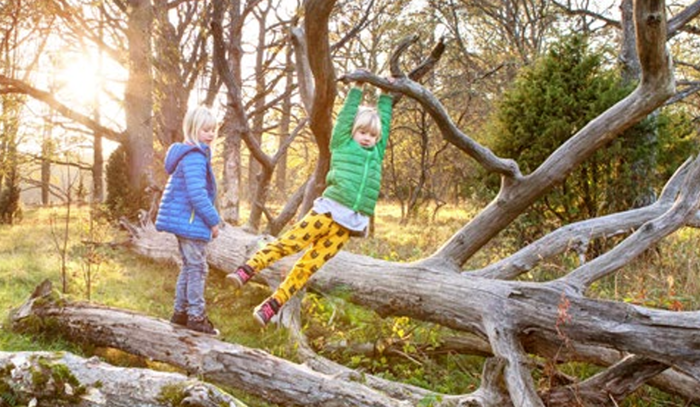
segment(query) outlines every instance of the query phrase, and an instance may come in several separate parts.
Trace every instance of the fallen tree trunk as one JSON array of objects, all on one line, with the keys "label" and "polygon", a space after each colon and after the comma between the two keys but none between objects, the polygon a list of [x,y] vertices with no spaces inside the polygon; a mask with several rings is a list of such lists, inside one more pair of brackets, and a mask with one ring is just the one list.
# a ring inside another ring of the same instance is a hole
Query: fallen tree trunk
[{"label": "fallen tree trunk", "polygon": [[[328,293],[338,289],[351,293],[350,300],[384,315],[403,315],[471,333],[488,340],[491,346],[504,346],[494,354],[509,353],[517,364],[526,362],[521,355],[524,351],[555,359],[559,362],[587,359],[595,361],[595,352],[586,349],[609,349],[658,361],[680,371],[658,375],[683,378],[656,381],[667,390],[693,400],[698,398],[695,389],[700,383],[700,352],[696,351],[700,344],[700,312],[681,313],[649,309],[628,304],[586,298],[583,294],[593,272],[596,279],[614,270],[676,229],[695,220],[699,164],[697,159],[675,179],[680,185],[672,187],[674,199],[665,197],[651,207],[610,218],[616,222],[638,230],[618,248],[571,273],[574,279],[539,283],[512,282],[492,279],[493,275],[481,277],[479,272],[460,274],[435,262],[406,264],[388,262],[342,252],[311,278],[310,288]],[[211,246],[209,260],[211,265],[229,273],[258,247],[259,238],[232,227],[224,227],[220,236]],[[176,257],[175,240],[170,236],[157,233],[148,222],[137,227],[131,226],[134,249],[153,258],[151,247],[157,247],[159,259]],[[289,268],[294,259],[284,259],[263,274],[277,278]],[[653,379],[657,372],[642,379],[629,377],[638,385],[614,393],[623,398],[643,383]],[[504,332],[514,333],[509,341],[500,342]],[[527,372],[514,372],[514,383]],[[618,375],[630,374],[628,369],[615,369]],[[532,384],[513,385],[534,388]],[[553,400],[562,400],[559,393]],[[608,357],[607,364],[615,363]]]},{"label": "fallen tree trunk", "polygon": [[[290,406],[338,407],[342,406],[405,407],[415,406],[425,397],[433,393],[425,391],[411,393],[408,388],[402,399],[392,398],[357,382],[362,380],[361,375],[345,376],[333,376],[319,373],[304,365],[290,362],[262,351],[220,341],[213,337],[173,325],[161,319],[144,316],[134,312],[85,303],[71,303],[52,297],[50,282],[46,281],[36,289],[28,301],[11,314],[13,329],[20,331],[45,331],[55,330],[71,341],[120,349],[130,353],[173,365],[214,383],[238,389],[272,402]],[[476,406],[509,405],[502,392],[498,392],[499,375],[498,371],[490,373],[493,381],[485,380],[480,389],[469,395],[444,397],[441,406],[471,405]]]},{"label": "fallen tree trunk", "polygon": [[3,390],[0,396],[0,405],[33,405],[43,406],[68,405],[82,407],[161,407],[184,406],[196,407],[231,406],[244,406],[244,404],[214,386],[177,373],[159,372],[147,369],[114,367],[95,358],[86,359],[70,353],[60,352],[0,352],[0,384]]}]

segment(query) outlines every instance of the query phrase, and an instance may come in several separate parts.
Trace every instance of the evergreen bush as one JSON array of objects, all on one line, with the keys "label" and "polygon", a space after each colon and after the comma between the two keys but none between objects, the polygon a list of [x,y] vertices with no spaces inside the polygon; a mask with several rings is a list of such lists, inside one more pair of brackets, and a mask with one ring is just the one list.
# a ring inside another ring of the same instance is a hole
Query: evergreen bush
[{"label": "evergreen bush", "polygon": [[[633,88],[622,86],[619,72],[605,64],[605,51],[591,51],[587,37],[578,33],[561,38],[550,50],[532,66],[523,70],[511,88],[505,92],[489,122],[487,136],[493,150],[498,156],[516,159],[524,175],[532,172],[557,149],[588,123],[627,95]],[[681,114],[662,112],[649,117],[626,131],[590,157],[544,197],[534,204],[531,211],[517,220],[515,231],[520,244],[536,238],[558,226],[639,206],[640,198],[659,190],[667,179],[670,169],[676,169],[698,146],[688,135],[693,131]],[[492,193],[498,186],[497,180],[492,176],[487,181]]]},{"label": "evergreen bush", "polygon": [[127,149],[122,145],[117,148],[111,155],[107,162],[106,169],[107,195],[105,203],[109,217],[113,219],[117,219],[124,216],[130,219],[136,218],[140,209],[148,209],[149,203],[149,199],[148,195],[143,188],[133,189],[129,181],[128,169],[129,162]]}]

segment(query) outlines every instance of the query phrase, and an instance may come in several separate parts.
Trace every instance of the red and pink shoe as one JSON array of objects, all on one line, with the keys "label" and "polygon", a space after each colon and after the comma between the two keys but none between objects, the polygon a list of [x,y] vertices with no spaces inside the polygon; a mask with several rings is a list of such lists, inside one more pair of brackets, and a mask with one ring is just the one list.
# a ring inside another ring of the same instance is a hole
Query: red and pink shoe
[{"label": "red and pink shoe", "polygon": [[268,324],[273,317],[278,313],[281,306],[277,300],[273,297],[271,297],[254,309],[253,315],[260,325],[264,327]]},{"label": "red and pink shoe", "polygon": [[235,271],[227,275],[226,279],[234,285],[238,289],[242,288],[253,276],[255,272],[250,266],[244,264]]}]

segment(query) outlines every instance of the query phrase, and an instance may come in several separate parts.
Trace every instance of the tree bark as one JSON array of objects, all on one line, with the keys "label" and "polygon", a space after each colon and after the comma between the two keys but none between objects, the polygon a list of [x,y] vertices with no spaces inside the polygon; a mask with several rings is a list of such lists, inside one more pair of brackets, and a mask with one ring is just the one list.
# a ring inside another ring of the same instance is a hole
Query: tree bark
[{"label": "tree bark", "polygon": [[[278,150],[282,150],[284,144],[290,133],[291,128],[292,106],[292,92],[295,85],[294,83],[293,58],[292,60],[293,51],[292,47],[291,34],[290,39],[287,44],[285,52],[285,65],[288,66],[284,76],[285,86],[285,95],[282,101],[280,111],[281,117],[279,125],[279,139]],[[287,152],[281,155],[276,169],[275,180],[275,185],[277,192],[280,196],[285,196],[287,188]]]},{"label": "tree bark", "polygon": [[261,351],[219,341],[210,336],[194,332],[158,319],[142,316],[137,313],[80,303],[68,303],[60,304],[50,298],[51,284],[47,281],[36,289],[31,298],[12,315],[14,329],[30,329],[36,318],[47,323],[52,321],[66,337],[76,341],[85,341],[98,346],[114,347],[139,355],[171,364],[218,384],[234,387],[273,402],[296,406],[401,406],[410,407],[411,403],[392,399],[357,383],[317,373],[305,366],[289,362]]},{"label": "tree bark", "polygon": [[[220,197],[220,210],[223,219],[232,224],[238,224],[240,217],[240,203],[241,161],[241,134],[246,130],[245,116],[238,113],[240,100],[231,91],[227,95],[226,111],[220,133],[224,140],[224,149],[223,153],[224,165]],[[230,26],[228,33],[227,44],[219,51],[226,54],[228,58],[225,62],[227,71],[231,73],[231,80],[240,88],[242,84],[241,71],[242,51],[242,28],[246,16],[242,10],[240,1],[236,0],[229,2],[215,2],[213,22],[222,26],[224,14],[228,15]],[[228,4],[228,8],[224,8],[224,4]],[[220,42],[224,43],[223,37]],[[214,55],[216,59],[216,50]]]},{"label": "tree bark", "polygon": [[[159,372],[147,369],[116,367],[100,361],[96,358],[86,359],[67,352],[0,352],[0,370],[8,373],[11,368],[13,374],[0,376],[0,382],[12,389],[11,393],[7,392],[0,394],[3,400],[13,399],[19,405],[28,405],[34,399],[41,403],[56,403],[63,401],[74,400],[70,405],[81,407],[129,407],[138,406],[161,407],[172,407],[175,400],[182,400],[179,406],[213,407],[224,403],[228,406],[244,406],[239,401],[214,386],[178,373]],[[68,372],[77,382],[66,384]],[[47,380],[38,381],[41,376]]]}]

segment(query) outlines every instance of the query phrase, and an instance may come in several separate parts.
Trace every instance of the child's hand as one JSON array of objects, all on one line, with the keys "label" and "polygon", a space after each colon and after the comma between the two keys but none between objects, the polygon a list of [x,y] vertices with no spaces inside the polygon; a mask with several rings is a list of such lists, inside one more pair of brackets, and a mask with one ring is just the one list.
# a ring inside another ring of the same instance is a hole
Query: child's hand
[{"label": "child's hand", "polygon": [[[372,73],[367,69],[365,68],[358,68],[356,71],[356,72],[366,74],[368,75]],[[355,85],[359,87],[360,87],[364,86],[365,82],[364,80],[355,80]]]},{"label": "child's hand", "polygon": [[[397,81],[395,80],[399,79],[393,76],[387,76],[385,78],[390,85],[392,85]],[[382,89],[382,93],[388,95],[393,96],[390,90],[386,89]]]},{"label": "child's hand", "polygon": [[212,238],[217,238],[219,234],[219,227],[220,226],[216,225],[211,228],[212,234]]}]

